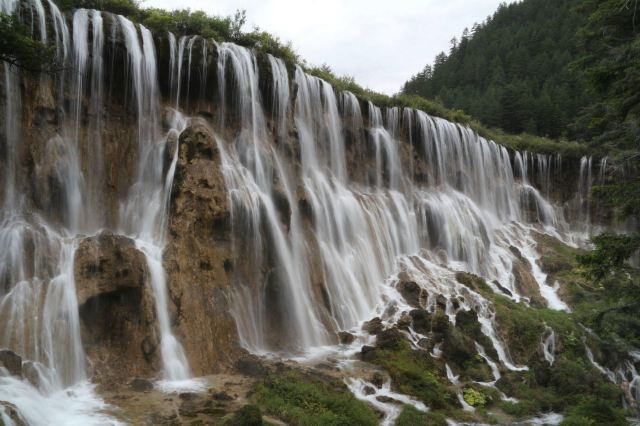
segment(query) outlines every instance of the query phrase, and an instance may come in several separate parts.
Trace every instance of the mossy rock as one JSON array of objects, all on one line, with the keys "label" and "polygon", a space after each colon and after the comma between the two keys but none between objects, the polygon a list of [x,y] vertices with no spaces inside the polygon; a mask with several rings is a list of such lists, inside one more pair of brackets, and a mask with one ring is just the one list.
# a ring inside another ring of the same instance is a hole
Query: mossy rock
[{"label": "mossy rock", "polygon": [[258,406],[251,404],[244,406],[234,414],[232,418],[225,423],[226,426],[262,426],[264,423],[262,419],[262,414],[260,409]]},{"label": "mossy rock", "polygon": [[264,411],[292,425],[378,425],[378,415],[369,405],[355,398],[343,382],[327,377],[319,377],[293,370],[284,370],[269,375],[256,386],[250,400]]}]

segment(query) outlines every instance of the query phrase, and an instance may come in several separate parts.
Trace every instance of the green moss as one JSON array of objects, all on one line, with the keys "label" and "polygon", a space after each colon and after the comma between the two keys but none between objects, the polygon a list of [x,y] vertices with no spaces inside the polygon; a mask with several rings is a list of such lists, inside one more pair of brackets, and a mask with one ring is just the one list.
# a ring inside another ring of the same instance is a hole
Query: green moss
[{"label": "green moss", "polygon": [[465,401],[468,404],[474,407],[483,407],[486,405],[487,401],[483,393],[471,387],[468,387],[463,389],[463,397]]},{"label": "green moss", "polygon": [[294,425],[376,425],[378,421],[376,414],[367,404],[356,399],[341,382],[328,382],[293,371],[286,371],[278,374],[269,375],[264,381],[258,384],[251,399],[266,412]]},{"label": "green moss", "polygon": [[412,406],[405,405],[395,424],[397,426],[443,426],[447,425],[446,416],[441,413],[428,412],[426,413],[418,410]]},{"label": "green moss", "polygon": [[259,407],[255,405],[250,404],[244,406],[234,414],[232,418],[225,423],[226,426],[260,426],[264,424],[261,411]]},{"label": "green moss", "polygon": [[446,379],[439,374],[432,358],[425,352],[411,350],[407,342],[403,341],[396,350],[376,350],[374,363],[380,365],[388,371],[396,388],[402,393],[414,396],[419,399],[432,409],[445,409],[455,405],[456,397],[447,387]]}]

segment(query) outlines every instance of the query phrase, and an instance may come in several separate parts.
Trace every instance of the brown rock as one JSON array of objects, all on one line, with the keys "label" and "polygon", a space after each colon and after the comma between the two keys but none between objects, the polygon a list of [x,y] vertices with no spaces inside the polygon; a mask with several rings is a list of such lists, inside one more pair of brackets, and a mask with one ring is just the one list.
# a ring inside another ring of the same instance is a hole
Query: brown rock
[{"label": "brown rock", "polygon": [[375,335],[376,335],[381,332],[384,328],[382,321],[379,317],[376,317],[369,321],[364,323],[362,327],[362,330],[370,334]]},{"label": "brown rock", "polygon": [[10,350],[0,350],[0,367],[4,368],[8,371],[10,375],[15,376],[22,377],[22,358],[14,352]]},{"label": "brown rock", "polygon": [[339,340],[341,344],[350,344],[354,341],[356,337],[351,333],[343,331],[339,331],[338,334]]},{"label": "brown rock", "polygon": [[130,385],[131,390],[138,392],[142,392],[149,391],[153,390],[153,385],[149,380],[141,378],[134,378],[130,383],[129,387]]},{"label": "brown rock", "polygon": [[133,240],[124,236],[103,233],[82,240],[76,252],[74,269],[83,337],[86,352],[92,363],[94,377],[99,383],[109,386],[128,381],[131,376],[150,376],[159,370],[159,353],[154,349],[158,346],[157,325],[153,291],[149,282],[145,255],[137,249]]},{"label": "brown rock", "polygon": [[514,283],[520,295],[528,298],[532,304],[539,306],[546,306],[546,304],[540,293],[539,286],[532,272],[531,264],[526,259],[515,257],[512,267],[512,272],[514,276]]},{"label": "brown rock", "polygon": [[[6,401],[0,401],[0,407],[2,407],[4,412],[9,418],[13,423],[14,426],[27,426],[28,424],[20,413],[15,405],[10,403]],[[0,417],[0,423],[2,420]]]},{"label": "brown rock", "polygon": [[399,281],[396,285],[396,287],[408,304],[413,307],[418,308],[422,307],[424,298],[426,297],[426,293],[416,282],[412,281]]}]

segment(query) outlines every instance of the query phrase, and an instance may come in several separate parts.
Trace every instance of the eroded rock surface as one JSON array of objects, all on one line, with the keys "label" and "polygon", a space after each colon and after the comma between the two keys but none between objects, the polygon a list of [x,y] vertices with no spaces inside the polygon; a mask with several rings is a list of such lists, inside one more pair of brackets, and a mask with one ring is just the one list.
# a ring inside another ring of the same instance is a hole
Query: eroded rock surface
[{"label": "eroded rock surface", "polygon": [[76,252],[74,270],[84,345],[92,364],[95,377],[103,386],[129,379],[132,375],[143,376],[151,376],[157,373],[159,365],[159,352],[155,308],[152,288],[149,280],[145,255],[137,249],[134,240],[123,236],[106,233],[82,239]]}]

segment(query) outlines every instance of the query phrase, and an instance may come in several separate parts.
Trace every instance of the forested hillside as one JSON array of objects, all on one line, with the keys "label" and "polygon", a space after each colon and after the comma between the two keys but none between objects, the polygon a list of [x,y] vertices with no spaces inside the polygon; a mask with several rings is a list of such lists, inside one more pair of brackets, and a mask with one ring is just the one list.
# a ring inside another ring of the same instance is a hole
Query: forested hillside
[{"label": "forested hillside", "polygon": [[573,121],[580,110],[594,101],[594,94],[589,90],[582,74],[572,69],[571,64],[582,55],[577,33],[587,20],[584,8],[579,8],[581,0],[528,0],[507,5],[503,4],[484,22],[464,31],[459,39],[453,38],[449,53],[442,52],[436,57],[433,65],[428,65],[404,85],[403,91],[408,94],[417,94],[430,99],[439,99],[446,107],[461,109],[491,126],[496,126],[513,133],[524,132],[552,137],[558,137],[569,132],[568,125]]}]

